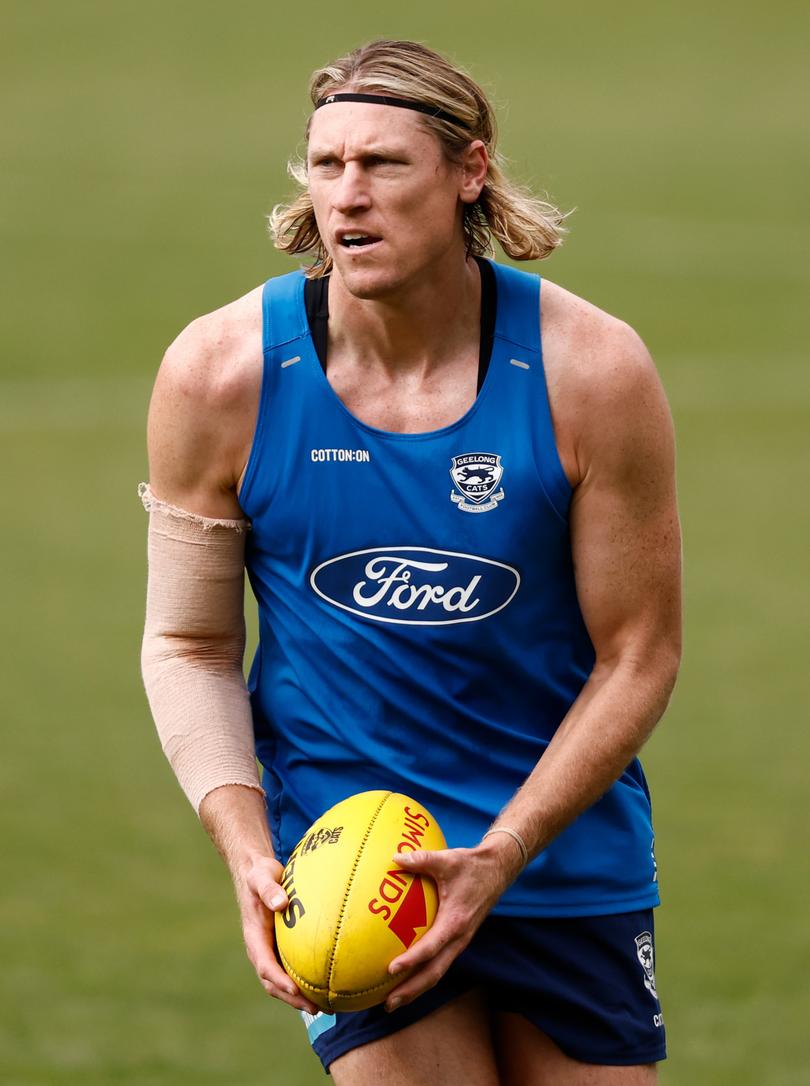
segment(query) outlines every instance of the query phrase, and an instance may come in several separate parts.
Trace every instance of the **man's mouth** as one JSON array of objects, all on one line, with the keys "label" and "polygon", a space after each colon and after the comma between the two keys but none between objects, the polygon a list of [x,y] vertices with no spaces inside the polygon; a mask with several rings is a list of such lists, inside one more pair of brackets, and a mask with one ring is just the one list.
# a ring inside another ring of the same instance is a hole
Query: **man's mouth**
[{"label": "man's mouth", "polygon": [[381,240],[379,237],[358,232],[345,234],[340,238],[340,243],[343,247],[352,248],[364,247],[375,243]]}]

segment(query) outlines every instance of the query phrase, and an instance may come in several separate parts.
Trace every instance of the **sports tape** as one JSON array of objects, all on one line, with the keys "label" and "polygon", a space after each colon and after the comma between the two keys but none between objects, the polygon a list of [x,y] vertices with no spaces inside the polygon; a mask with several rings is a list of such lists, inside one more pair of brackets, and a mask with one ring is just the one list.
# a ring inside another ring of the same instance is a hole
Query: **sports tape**
[{"label": "sports tape", "polygon": [[138,491],[149,514],[148,550],[149,564],[146,615],[141,661],[144,684],[161,744],[180,784],[196,812],[207,793],[227,784],[241,784],[261,791],[255,754],[251,711],[242,669],[245,641],[244,608],[244,552],[247,521],[201,517],[158,500],[146,483]]}]

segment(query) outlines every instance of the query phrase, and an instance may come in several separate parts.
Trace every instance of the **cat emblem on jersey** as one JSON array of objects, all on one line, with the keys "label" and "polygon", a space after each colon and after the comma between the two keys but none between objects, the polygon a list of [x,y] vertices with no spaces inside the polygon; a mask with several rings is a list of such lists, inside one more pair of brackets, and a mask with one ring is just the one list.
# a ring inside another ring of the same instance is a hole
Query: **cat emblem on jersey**
[{"label": "cat emblem on jersey", "polygon": [[453,457],[450,472],[454,487],[449,497],[461,512],[480,513],[496,509],[498,504],[504,497],[504,488],[498,489],[503,475],[503,468],[500,455],[480,452],[472,452]]}]

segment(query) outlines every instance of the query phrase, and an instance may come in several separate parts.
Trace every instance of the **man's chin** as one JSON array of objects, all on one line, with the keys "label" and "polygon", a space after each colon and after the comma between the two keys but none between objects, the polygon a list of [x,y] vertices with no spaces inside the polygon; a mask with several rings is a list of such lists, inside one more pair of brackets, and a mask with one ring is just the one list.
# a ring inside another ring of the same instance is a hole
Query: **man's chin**
[{"label": "man's chin", "polygon": [[401,271],[379,265],[365,268],[348,266],[340,266],[336,263],[334,267],[335,272],[340,276],[343,286],[353,297],[363,300],[371,300],[383,298],[395,292],[402,285],[403,279]]}]

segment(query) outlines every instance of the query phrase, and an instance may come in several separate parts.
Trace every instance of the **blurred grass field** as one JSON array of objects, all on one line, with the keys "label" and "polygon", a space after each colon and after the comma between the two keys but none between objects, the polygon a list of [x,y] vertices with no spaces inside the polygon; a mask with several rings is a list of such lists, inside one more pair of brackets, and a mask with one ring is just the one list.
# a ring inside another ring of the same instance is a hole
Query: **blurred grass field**
[{"label": "blurred grass field", "polygon": [[0,1082],[6,1085],[314,1084],[324,1080],[296,1015],[264,997],[244,957],[227,877],[163,762],[142,695],[137,660],[142,615],[145,523],[134,489],[146,472],[143,431],[150,381],[165,346],[186,322],[291,266],[266,241],[262,216],[289,191],[283,163],[301,139],[310,69],[355,44],[379,35],[416,37],[454,55],[494,92],[501,109],[502,144],[517,173],[576,210],[567,247],[539,270],[635,325],[659,362],[676,417],[686,564],[686,654],[676,700],[644,756],[653,791],[664,907],[658,912],[658,976],[671,1041],[664,1086],[782,1086],[810,1083],[808,867],[808,488],[810,413],[807,340],[808,263],[807,18],[788,0],[767,5],[570,4],[436,5],[414,0],[403,14],[367,3],[277,10],[257,3],[5,2],[0,45],[2,304],[0,315],[0,437],[7,478],[3,536],[0,968]]}]

